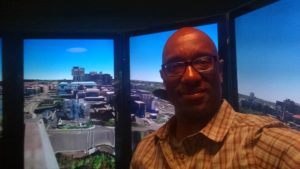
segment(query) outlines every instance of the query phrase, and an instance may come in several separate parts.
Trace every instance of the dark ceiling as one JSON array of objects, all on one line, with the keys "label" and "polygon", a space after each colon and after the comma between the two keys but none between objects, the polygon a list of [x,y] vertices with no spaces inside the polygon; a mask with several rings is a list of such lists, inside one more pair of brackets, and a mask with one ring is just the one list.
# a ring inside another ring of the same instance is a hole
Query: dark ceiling
[{"label": "dark ceiling", "polygon": [[172,4],[164,3],[163,4],[153,0],[140,0],[121,2],[100,2],[100,0],[54,0],[50,1],[40,0],[2,0],[0,9],[1,15],[1,23],[0,32],[23,32],[48,33],[83,32],[96,32],[109,33],[122,32],[152,28],[168,24],[173,24],[178,22],[203,18],[210,16],[220,15],[232,10],[255,3],[258,0],[220,0],[200,1],[191,3],[187,1],[182,1],[178,3],[173,2]]}]

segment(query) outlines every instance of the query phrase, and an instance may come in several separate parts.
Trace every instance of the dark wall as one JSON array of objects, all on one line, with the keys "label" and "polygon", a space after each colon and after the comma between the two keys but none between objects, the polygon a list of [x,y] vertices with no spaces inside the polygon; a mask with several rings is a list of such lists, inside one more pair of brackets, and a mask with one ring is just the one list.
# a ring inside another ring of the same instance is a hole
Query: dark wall
[{"label": "dark wall", "polygon": [[256,0],[228,0],[218,1],[214,0],[208,1],[201,1],[190,3],[180,3],[164,4],[156,2],[152,0],[134,1],[128,1],[122,3],[112,2],[102,2],[89,0],[81,1],[71,0],[61,1],[56,0],[48,1],[28,0],[24,1],[20,0],[2,0],[0,5],[1,23],[0,32],[14,32],[55,33],[61,33],[72,32],[76,33],[87,32],[117,33],[150,28],[168,24],[177,23],[183,21],[197,19],[222,14],[247,4]]}]

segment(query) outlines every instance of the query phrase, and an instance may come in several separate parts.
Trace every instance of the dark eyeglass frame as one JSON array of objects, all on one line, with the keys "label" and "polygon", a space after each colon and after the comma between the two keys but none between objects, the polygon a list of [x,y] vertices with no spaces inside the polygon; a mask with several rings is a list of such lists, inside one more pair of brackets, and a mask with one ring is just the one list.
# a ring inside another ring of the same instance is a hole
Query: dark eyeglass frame
[{"label": "dark eyeglass frame", "polygon": [[[195,70],[200,73],[207,72],[213,69],[214,67],[215,62],[217,59],[218,61],[217,56],[211,55],[204,55],[206,56],[202,56],[192,59],[193,60],[184,61],[180,61],[172,62],[164,64],[161,66],[164,73],[169,77],[181,77],[186,71],[188,65],[189,65]],[[198,69],[193,65],[193,63],[202,58],[209,58],[211,61],[212,66],[204,70]],[[176,64],[183,64],[185,67],[183,71],[177,74],[173,74],[167,71],[168,67],[168,66]]]}]

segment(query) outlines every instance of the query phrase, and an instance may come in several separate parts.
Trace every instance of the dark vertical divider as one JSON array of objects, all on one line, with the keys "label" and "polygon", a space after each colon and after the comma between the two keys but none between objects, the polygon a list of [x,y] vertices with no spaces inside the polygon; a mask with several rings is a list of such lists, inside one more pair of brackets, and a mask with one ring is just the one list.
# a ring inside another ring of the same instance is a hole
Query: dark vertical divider
[{"label": "dark vertical divider", "polygon": [[125,169],[129,168],[129,164],[131,159],[131,127],[130,104],[130,88],[129,57],[129,36],[122,34],[117,36],[114,42],[115,56],[115,79],[114,86],[116,94],[116,124],[115,128],[116,136],[116,169]]},{"label": "dark vertical divider", "polygon": [[223,97],[227,99],[231,104],[236,111],[238,111],[239,106],[238,105],[238,100],[237,79],[237,71],[236,60],[235,39],[235,33],[234,20],[230,15],[229,13],[226,13],[222,19],[220,21],[218,25],[219,41],[219,54],[222,59],[224,59],[223,74]]},{"label": "dark vertical divider", "polygon": [[2,162],[3,168],[7,168],[22,169],[24,164],[23,160],[24,148],[24,128],[23,105],[24,100],[23,95],[23,48],[22,39],[18,35],[14,34],[5,34],[2,39],[3,45],[3,164]]}]

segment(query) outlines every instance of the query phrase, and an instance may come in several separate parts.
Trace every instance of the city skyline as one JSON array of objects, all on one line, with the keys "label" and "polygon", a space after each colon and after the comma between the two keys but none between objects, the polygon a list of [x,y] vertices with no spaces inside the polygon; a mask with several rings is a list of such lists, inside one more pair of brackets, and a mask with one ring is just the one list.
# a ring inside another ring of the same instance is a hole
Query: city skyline
[{"label": "city skyline", "polygon": [[[58,80],[73,80],[74,78],[72,74],[71,77],[72,75],[71,79],[49,79],[51,80],[47,79],[49,80],[41,78],[35,79],[31,79],[27,78],[26,80],[24,77],[25,82],[27,80],[42,80],[47,81],[51,81],[55,80],[53,81]],[[107,73],[100,70],[100,71],[92,71],[86,72],[85,70],[84,75],[89,74],[97,73],[98,74],[101,72],[103,74],[108,74],[112,76],[114,75]],[[74,66],[71,68],[77,67],[79,66]],[[72,73],[72,68],[71,71]]]},{"label": "city skyline", "polygon": [[113,61],[114,57],[114,53],[113,40],[99,39],[101,40],[81,39],[24,39],[24,79],[41,79],[46,80],[69,79],[73,79],[71,72],[74,66],[84,67],[86,74],[93,71],[105,73],[112,75],[114,78],[113,67],[114,63]]},{"label": "city skyline", "polygon": [[[265,101],[276,103],[276,101],[283,101],[287,99],[291,100],[300,105],[300,102],[295,102],[296,101],[289,98],[286,98],[281,100],[277,99],[274,101],[270,101],[270,99],[265,99],[258,97],[257,97],[256,93],[253,92],[246,93],[242,93],[238,92],[238,94],[245,95],[245,96],[249,96],[252,94],[250,93],[254,93],[255,98],[264,100]],[[161,83],[163,86],[163,82],[152,81],[144,80],[146,81],[142,80],[131,80],[131,82],[140,82],[155,83]]]}]

